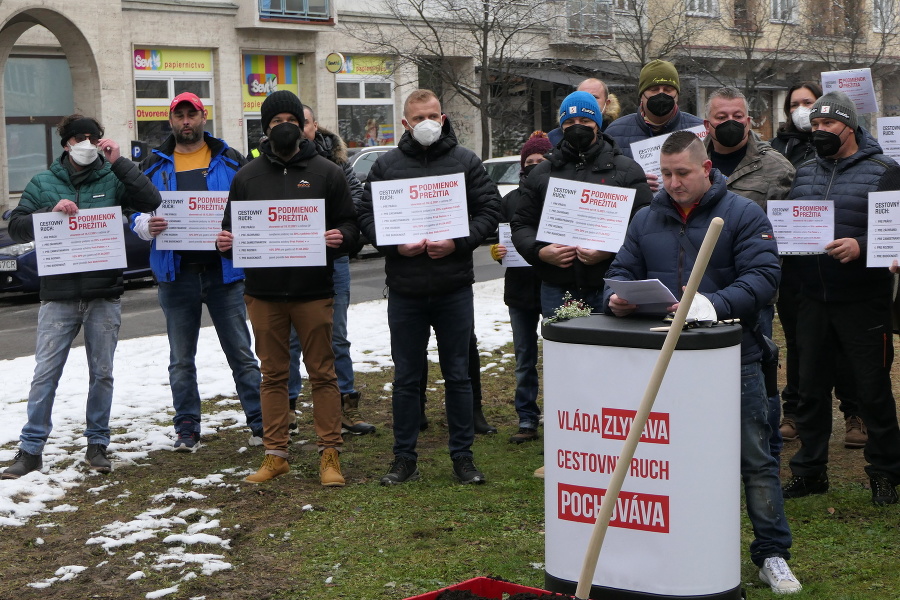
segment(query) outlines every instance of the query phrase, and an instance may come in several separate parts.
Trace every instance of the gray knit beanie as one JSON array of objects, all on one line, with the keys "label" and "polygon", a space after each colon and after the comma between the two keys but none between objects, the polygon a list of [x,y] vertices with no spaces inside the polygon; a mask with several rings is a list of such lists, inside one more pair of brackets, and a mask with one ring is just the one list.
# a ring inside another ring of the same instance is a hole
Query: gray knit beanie
[{"label": "gray knit beanie", "polygon": [[844,92],[832,91],[821,96],[815,103],[811,109],[809,117],[810,120],[817,118],[829,118],[843,123],[855,131],[858,125],[858,119],[854,103]]}]

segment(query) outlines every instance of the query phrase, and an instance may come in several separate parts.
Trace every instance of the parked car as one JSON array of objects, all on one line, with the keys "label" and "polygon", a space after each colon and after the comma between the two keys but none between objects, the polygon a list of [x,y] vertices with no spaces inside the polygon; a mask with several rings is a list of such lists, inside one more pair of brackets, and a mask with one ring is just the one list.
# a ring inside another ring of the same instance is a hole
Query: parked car
[{"label": "parked car", "polygon": [[361,182],[365,183],[369,172],[377,159],[383,154],[398,147],[394,145],[380,146],[363,147],[352,154],[349,158],[351,165],[354,170],[357,177]]},{"label": "parked car", "polygon": [[484,161],[484,165],[489,177],[498,187],[501,198],[519,186],[521,166],[521,159],[519,155],[493,158]]},{"label": "parked car", "polygon": [[[6,228],[1,228],[0,233],[0,293],[9,292],[38,292],[40,286],[37,268],[37,258],[34,242],[19,244],[10,237]],[[152,273],[149,262],[150,242],[142,240],[132,232],[127,223],[123,222],[124,237],[126,248],[127,267],[124,272],[124,280],[130,280],[150,277]],[[3,216],[3,221],[8,221],[11,211],[7,211]]]}]

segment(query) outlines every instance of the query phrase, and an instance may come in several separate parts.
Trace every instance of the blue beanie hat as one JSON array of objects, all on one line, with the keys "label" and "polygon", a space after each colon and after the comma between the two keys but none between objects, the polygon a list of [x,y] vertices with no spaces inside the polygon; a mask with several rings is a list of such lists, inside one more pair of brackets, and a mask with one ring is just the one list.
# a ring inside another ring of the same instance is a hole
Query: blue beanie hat
[{"label": "blue beanie hat", "polygon": [[602,113],[596,100],[591,94],[585,91],[577,91],[568,95],[563,101],[560,107],[559,118],[559,124],[561,125],[568,119],[575,117],[585,117],[594,121],[597,125],[599,130],[602,126]]}]

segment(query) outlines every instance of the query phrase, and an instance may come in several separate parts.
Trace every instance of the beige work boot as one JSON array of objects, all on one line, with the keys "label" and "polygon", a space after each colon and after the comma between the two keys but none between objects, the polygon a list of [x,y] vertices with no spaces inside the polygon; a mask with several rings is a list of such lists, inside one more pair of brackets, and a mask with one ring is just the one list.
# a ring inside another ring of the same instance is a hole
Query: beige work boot
[{"label": "beige work boot", "polygon": [[359,410],[360,392],[353,392],[346,394],[342,394],[342,433],[350,433],[356,435],[363,435],[376,432],[376,427],[364,421]]},{"label": "beige work boot", "polygon": [[263,462],[261,466],[257,472],[245,478],[244,481],[248,483],[259,484],[273,479],[290,471],[290,467],[287,460],[281,457],[271,454],[265,454]]},{"label": "beige work boot", "polygon": [[799,436],[798,430],[794,418],[785,416],[782,420],[780,427],[780,432],[784,441],[786,442],[798,440]]},{"label": "beige work boot", "polygon": [[341,470],[338,451],[334,448],[327,448],[321,453],[320,468],[320,480],[322,485],[328,487],[343,487],[346,481],[342,475]]},{"label": "beige work boot", "polygon": [[542,466],[541,467],[535,470],[533,475],[535,476],[533,477],[544,479],[545,475],[545,468],[546,467]]},{"label": "beige work boot", "polygon": [[867,427],[861,418],[857,416],[851,416],[845,419],[846,428],[845,433],[845,440],[844,444],[845,448],[854,449],[864,448],[868,440]]}]

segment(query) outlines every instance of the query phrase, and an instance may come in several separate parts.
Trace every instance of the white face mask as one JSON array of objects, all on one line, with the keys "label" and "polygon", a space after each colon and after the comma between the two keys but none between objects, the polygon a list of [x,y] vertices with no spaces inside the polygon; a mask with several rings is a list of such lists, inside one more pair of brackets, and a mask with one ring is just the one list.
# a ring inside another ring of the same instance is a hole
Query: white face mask
[{"label": "white face mask", "polygon": [[791,115],[792,122],[798,130],[807,132],[811,130],[810,116],[811,110],[809,107],[802,106],[798,106]]},{"label": "white face mask", "polygon": [[92,144],[89,140],[84,140],[84,141],[77,143],[73,146],[68,146],[69,155],[74,162],[81,166],[87,166],[93,164],[98,155],[98,148]]},{"label": "white face mask", "polygon": [[440,136],[442,128],[442,124],[437,121],[426,119],[415,126],[412,131],[412,137],[424,147],[428,147],[438,140]]}]

